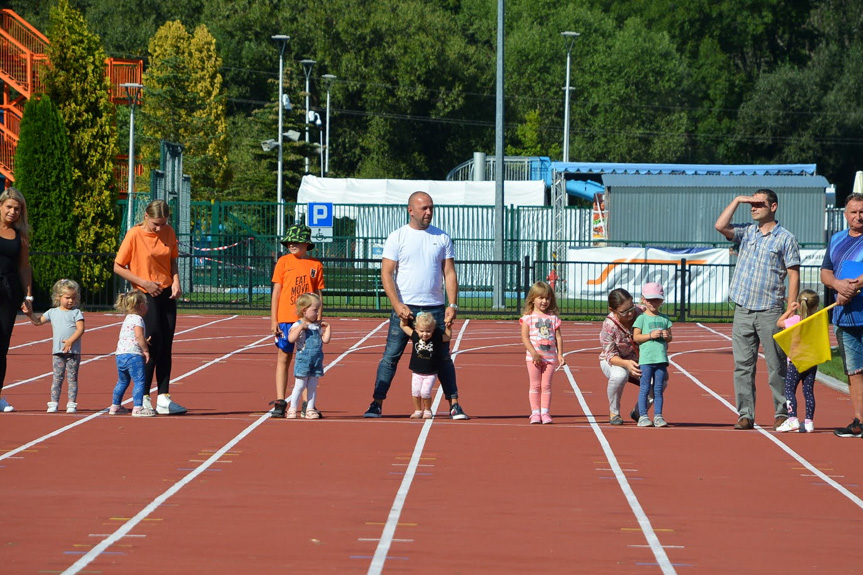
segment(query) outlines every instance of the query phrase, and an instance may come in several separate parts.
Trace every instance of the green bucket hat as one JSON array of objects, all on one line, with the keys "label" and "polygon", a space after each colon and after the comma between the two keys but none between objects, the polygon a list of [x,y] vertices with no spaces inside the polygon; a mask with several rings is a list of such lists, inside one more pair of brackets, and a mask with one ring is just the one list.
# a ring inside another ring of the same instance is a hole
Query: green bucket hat
[{"label": "green bucket hat", "polygon": [[311,241],[311,229],[307,226],[303,224],[296,224],[289,227],[286,231],[285,237],[281,240],[281,244],[285,246],[289,243],[306,243],[308,246],[308,250],[312,250],[316,247]]}]

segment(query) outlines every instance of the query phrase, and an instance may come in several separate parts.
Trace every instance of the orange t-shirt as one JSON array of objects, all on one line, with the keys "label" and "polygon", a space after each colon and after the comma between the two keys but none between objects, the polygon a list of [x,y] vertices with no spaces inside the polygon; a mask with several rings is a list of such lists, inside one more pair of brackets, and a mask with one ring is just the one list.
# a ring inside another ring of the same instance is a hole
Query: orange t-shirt
[{"label": "orange t-shirt", "polygon": [[279,258],[275,267],[272,279],[273,283],[281,284],[282,288],[278,305],[277,323],[293,323],[299,319],[296,309],[296,302],[299,296],[305,293],[316,292],[325,287],[324,281],[323,266],[319,260],[312,258],[298,258],[292,254],[288,254]]},{"label": "orange t-shirt", "polygon": [[[131,272],[144,280],[157,282],[162,288],[169,288],[173,282],[173,277],[171,273],[171,262],[179,257],[178,241],[174,231],[170,226],[163,226],[158,233],[146,232],[142,226],[136,225],[128,231],[114,261],[123,267],[128,267]],[[144,291],[142,287],[135,285],[140,291]]]}]

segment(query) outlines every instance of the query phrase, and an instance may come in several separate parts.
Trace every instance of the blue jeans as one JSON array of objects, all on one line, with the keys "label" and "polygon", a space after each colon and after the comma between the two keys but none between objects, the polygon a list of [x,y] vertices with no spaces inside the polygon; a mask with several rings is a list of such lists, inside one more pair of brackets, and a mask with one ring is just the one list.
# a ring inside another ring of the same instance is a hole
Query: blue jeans
[{"label": "blue jeans", "polygon": [[654,397],[654,411],[655,415],[662,415],[663,403],[663,393],[667,376],[667,363],[659,364],[641,364],[640,368],[642,372],[638,402],[639,414],[643,416],[647,415],[648,403],[648,396],[652,388]]},{"label": "blue jeans", "polygon": [[118,373],[118,381],[114,389],[112,403],[115,405],[120,405],[131,380],[134,384],[132,395],[134,406],[139,407],[143,406],[143,397],[145,393],[145,365],[143,355],[133,354],[121,354],[116,356],[116,362]]},{"label": "blue jeans", "polygon": [[[391,316],[385,349],[377,370],[373,398],[381,401],[385,399],[396,372],[397,365],[408,343],[409,339],[400,326],[400,321],[398,316],[394,311]],[[458,399],[458,393],[454,366],[449,349],[449,344],[446,344],[442,350],[441,364],[438,375],[446,400]],[[415,318],[420,311],[430,312],[435,319],[439,330],[443,330],[445,306],[416,306],[407,304]]]}]

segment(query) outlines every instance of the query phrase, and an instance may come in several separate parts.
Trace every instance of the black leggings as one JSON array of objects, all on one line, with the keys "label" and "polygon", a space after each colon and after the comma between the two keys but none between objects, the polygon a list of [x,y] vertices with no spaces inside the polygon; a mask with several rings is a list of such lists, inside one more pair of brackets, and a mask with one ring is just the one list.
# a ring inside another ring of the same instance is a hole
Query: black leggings
[{"label": "black leggings", "polygon": [[0,289],[0,393],[4,385],[7,366],[7,355],[11,340],[12,332],[23,297],[21,290],[16,288],[18,283],[18,277],[7,278],[8,283],[11,287],[11,299],[4,289]]},{"label": "black leggings", "polygon": [[148,311],[144,318],[145,328],[145,337],[150,338],[149,345],[150,358],[145,367],[145,379],[148,394],[155,373],[156,376],[159,394],[168,394],[169,390],[172,362],[172,349],[174,334],[176,326],[177,306],[176,300],[170,298],[171,290],[169,288],[162,291],[159,296],[154,297],[147,294]]},{"label": "black leggings", "polygon": [[805,400],[805,418],[811,420],[814,418],[815,407],[814,386],[817,373],[817,366],[809,369],[800,374],[793,363],[789,361],[787,366],[787,370],[785,382],[785,388],[786,404],[789,417],[797,417],[797,405],[796,392],[799,384],[802,380],[803,386],[803,393]]}]

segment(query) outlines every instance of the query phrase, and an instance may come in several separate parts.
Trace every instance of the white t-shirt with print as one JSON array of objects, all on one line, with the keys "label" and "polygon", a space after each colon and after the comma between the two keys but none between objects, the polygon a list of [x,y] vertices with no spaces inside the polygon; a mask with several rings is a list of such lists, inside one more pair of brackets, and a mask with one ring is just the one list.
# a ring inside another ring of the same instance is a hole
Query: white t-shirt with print
[{"label": "white t-shirt with print", "polygon": [[144,330],[144,322],[142,317],[136,314],[127,314],[121,327],[116,353],[117,355],[126,354],[130,354],[143,355],[143,351],[138,344],[135,335],[134,327],[140,327]]},{"label": "white t-shirt with print", "polygon": [[444,305],[443,262],[447,259],[454,259],[454,249],[450,236],[438,228],[431,226],[424,230],[417,230],[406,224],[390,234],[385,243],[382,257],[397,262],[396,285],[402,302],[409,305],[426,306]]}]

